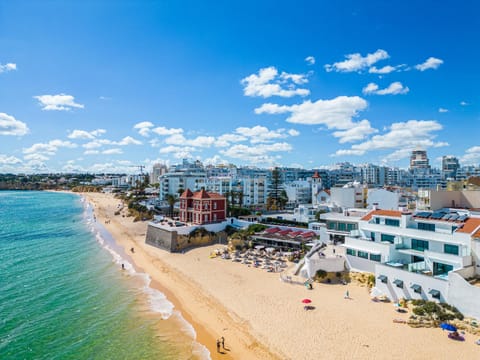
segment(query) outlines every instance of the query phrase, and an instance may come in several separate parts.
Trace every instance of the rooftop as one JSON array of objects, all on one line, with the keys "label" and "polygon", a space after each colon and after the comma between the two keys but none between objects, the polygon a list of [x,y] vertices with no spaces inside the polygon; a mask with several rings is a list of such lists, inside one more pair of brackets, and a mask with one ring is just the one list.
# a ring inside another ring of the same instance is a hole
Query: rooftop
[{"label": "rooftop", "polygon": [[379,210],[374,210],[369,213],[360,220],[368,221],[374,216],[380,216],[397,217],[401,217],[402,212],[401,211],[391,210],[383,210],[377,209]]}]

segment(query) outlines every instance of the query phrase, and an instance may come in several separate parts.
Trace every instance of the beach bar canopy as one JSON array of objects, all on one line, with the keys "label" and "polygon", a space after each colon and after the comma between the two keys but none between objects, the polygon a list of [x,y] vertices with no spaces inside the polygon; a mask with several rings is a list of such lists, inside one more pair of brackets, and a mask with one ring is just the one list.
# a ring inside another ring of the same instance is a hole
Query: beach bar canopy
[{"label": "beach bar canopy", "polygon": [[379,275],[378,278],[382,283],[387,283],[388,277],[384,275]]},{"label": "beach bar canopy", "polygon": [[412,290],[413,288],[413,291],[417,293],[421,293],[421,286],[417,284],[412,284],[411,287]]},{"label": "beach bar canopy", "polygon": [[399,279],[395,279],[393,282],[393,285],[394,283],[397,287],[402,288],[403,288],[403,281]]},{"label": "beach bar canopy", "polygon": [[440,298],[440,291],[439,291],[435,289],[431,289],[429,292],[429,294],[431,294],[433,298],[441,299]]}]

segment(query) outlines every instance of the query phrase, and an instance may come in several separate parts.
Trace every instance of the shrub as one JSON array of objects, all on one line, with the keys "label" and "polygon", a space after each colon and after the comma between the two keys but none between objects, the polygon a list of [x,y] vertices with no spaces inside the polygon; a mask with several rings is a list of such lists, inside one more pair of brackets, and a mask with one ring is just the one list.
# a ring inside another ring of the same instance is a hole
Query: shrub
[{"label": "shrub", "polygon": [[413,313],[416,315],[420,316],[424,316],[425,314],[425,312],[423,308],[421,307],[416,307],[413,309]]},{"label": "shrub", "polygon": [[321,269],[317,270],[317,271],[315,275],[315,277],[319,279],[323,279],[327,276],[327,272]]},{"label": "shrub", "polygon": [[341,273],[340,272],[336,272],[335,275],[337,278],[341,278]]}]

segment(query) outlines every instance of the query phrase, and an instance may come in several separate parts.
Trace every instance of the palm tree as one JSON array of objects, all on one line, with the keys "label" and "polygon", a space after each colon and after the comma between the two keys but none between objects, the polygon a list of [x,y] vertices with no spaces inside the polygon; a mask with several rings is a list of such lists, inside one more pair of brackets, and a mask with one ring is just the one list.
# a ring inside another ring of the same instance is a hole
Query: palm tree
[{"label": "palm tree", "polygon": [[175,195],[169,194],[167,194],[166,199],[169,205],[169,211],[170,217],[173,217],[173,214],[174,206],[178,199]]}]

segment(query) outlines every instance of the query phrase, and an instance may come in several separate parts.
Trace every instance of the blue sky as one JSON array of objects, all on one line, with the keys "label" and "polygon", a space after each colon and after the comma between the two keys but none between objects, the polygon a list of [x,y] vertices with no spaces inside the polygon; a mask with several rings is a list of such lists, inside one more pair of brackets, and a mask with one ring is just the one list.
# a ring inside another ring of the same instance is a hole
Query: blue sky
[{"label": "blue sky", "polygon": [[178,163],[182,158],[199,159],[206,163],[229,163],[267,167],[275,165],[311,168],[347,161],[358,164],[367,162],[407,168],[409,152],[416,147],[426,148],[432,163],[437,166],[442,155],[457,155],[463,165],[480,163],[480,101],[478,61],[480,54],[480,4],[476,1],[240,1],[118,1],[20,1],[0,2],[0,172],[136,171],[132,165],[151,165],[155,162]]}]

